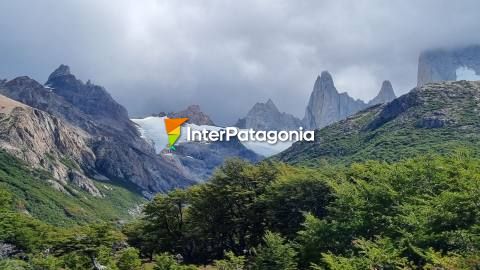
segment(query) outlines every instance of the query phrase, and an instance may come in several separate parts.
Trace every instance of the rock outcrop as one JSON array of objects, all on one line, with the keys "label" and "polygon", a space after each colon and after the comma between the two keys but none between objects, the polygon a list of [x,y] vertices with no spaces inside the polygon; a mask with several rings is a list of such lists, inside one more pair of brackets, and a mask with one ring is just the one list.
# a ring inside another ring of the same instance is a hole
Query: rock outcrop
[{"label": "rock outcrop", "polygon": [[303,121],[308,129],[312,129],[321,128],[335,122],[343,119],[367,107],[367,105],[362,101],[353,99],[346,93],[338,93],[331,76],[327,71],[323,71],[317,79],[314,85],[313,91],[310,97]]},{"label": "rock outcrop", "polygon": [[103,196],[95,186],[91,179],[85,176],[91,173],[95,170],[95,155],[88,146],[88,141],[89,137],[86,133],[56,117],[52,116],[47,113],[10,99],[0,94],[0,147],[35,168],[45,169],[52,174],[55,187],[65,192],[64,186],[70,183],[85,190],[95,196]]},{"label": "rock outcrop", "polygon": [[419,58],[418,68],[417,85],[421,86],[428,83],[444,81],[467,80],[480,80],[480,44],[467,47],[447,50],[448,49],[439,49],[429,50],[422,52]]},{"label": "rock outcrop", "polygon": [[168,114],[169,119],[170,118],[189,118],[188,122],[192,124],[200,125],[204,125],[215,126],[214,122],[210,119],[210,117],[201,110],[199,105],[191,105],[186,108],[186,109],[179,112],[172,113]]},{"label": "rock outcrop", "polygon": [[382,84],[381,88],[377,96],[368,102],[368,106],[371,106],[379,104],[387,103],[395,99],[396,97],[392,86],[390,82],[391,81],[385,80]]},{"label": "rock outcrop", "polygon": [[247,114],[246,118],[239,119],[235,126],[242,129],[267,130],[295,130],[304,125],[301,120],[290,114],[280,112],[271,99],[270,99],[265,103],[256,103],[252,108]]}]

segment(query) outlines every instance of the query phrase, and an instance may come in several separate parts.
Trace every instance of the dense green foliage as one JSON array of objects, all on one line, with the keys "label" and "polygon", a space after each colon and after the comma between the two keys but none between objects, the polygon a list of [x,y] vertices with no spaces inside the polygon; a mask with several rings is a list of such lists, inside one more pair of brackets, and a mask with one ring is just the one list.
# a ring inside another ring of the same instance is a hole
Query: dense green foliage
[{"label": "dense green foliage", "polygon": [[215,268],[219,270],[235,270],[244,269],[246,262],[245,256],[237,256],[232,252],[230,251],[225,253],[225,259],[219,260],[215,260],[214,263]]},{"label": "dense green foliage", "polygon": [[[448,159],[431,157],[406,161],[391,165],[374,162],[353,165],[349,170],[344,180],[332,182],[336,198],[329,207],[329,215],[322,219],[310,216],[306,220],[304,229],[299,234],[298,241],[301,247],[302,261],[318,263],[332,269],[344,269],[348,264],[350,269],[363,269],[361,265],[391,267],[398,265],[405,267],[419,267],[434,263],[431,258],[435,252],[448,256],[459,256],[465,262],[470,261],[471,265],[465,269],[479,265],[478,254],[480,247],[480,210],[478,206],[480,201],[480,161],[458,154]],[[322,258],[317,255],[323,253]]]},{"label": "dense green foliage", "polygon": [[289,243],[285,243],[285,240],[278,234],[267,232],[264,238],[264,243],[258,249],[255,256],[253,265],[253,269],[258,270],[293,270],[297,269],[297,264],[295,258],[297,253]]},{"label": "dense green foliage", "polygon": [[145,215],[143,219],[130,226],[126,232],[131,239],[130,243],[140,249],[145,256],[163,252],[182,255],[185,261],[191,263],[207,263],[223,257],[223,252],[230,251],[247,259],[242,269],[408,269],[472,269],[480,265],[480,161],[460,151],[449,157],[431,156],[402,161],[391,164],[373,161],[354,164],[348,167],[325,167],[321,170],[289,167],[281,164],[263,163],[255,166],[236,160],[228,161],[208,183],[183,191],[177,191],[164,195],[160,195],[145,208]]},{"label": "dense green foliage", "polygon": [[[4,250],[0,251],[0,269],[23,269],[18,267],[22,266],[26,269],[92,269],[95,264],[103,265],[111,269],[135,269],[130,266],[139,266],[138,250],[123,248],[125,238],[118,229],[108,224],[102,223],[85,226],[77,226],[70,228],[61,228],[48,225],[25,214],[12,212],[7,210],[0,213],[0,245],[13,245],[10,254],[5,254]],[[21,259],[25,262],[20,263],[16,260],[11,259],[2,261],[2,256],[6,256]]]}]

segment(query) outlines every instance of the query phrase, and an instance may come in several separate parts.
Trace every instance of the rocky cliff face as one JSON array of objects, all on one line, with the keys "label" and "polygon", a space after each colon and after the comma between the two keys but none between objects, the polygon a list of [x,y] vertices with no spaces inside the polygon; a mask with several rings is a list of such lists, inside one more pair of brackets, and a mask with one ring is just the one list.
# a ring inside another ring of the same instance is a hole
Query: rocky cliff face
[{"label": "rocky cliff face", "polygon": [[312,129],[325,127],[330,124],[343,119],[357,112],[362,109],[368,107],[362,100],[355,100],[346,93],[339,94],[335,86],[331,75],[325,70],[317,79],[314,85],[313,91],[310,97],[303,121],[308,129]]},{"label": "rocky cliff face", "polygon": [[427,83],[443,81],[468,80],[480,80],[480,45],[475,45],[462,48],[448,50],[442,49],[429,50],[422,52],[419,58],[418,69],[417,85],[421,86]]},{"label": "rocky cliff face", "polygon": [[72,126],[60,119],[42,111],[12,100],[0,94],[0,147],[10,153],[34,167],[44,169],[51,173],[54,178],[50,180],[54,187],[65,192],[64,186],[71,183],[87,191],[96,196],[103,196],[89,178],[84,175],[95,172],[95,155],[88,146],[88,142],[89,136],[81,130]]},{"label": "rocky cliff face", "polygon": [[294,130],[303,127],[303,123],[297,118],[292,115],[285,113],[281,113],[270,98],[266,103],[256,103],[248,113],[246,117],[239,120],[238,121],[235,126],[239,128],[245,129],[264,130]]},{"label": "rocky cliff face", "polygon": [[20,77],[0,85],[0,93],[8,97],[50,114],[82,130],[89,135],[88,144],[95,156],[93,161],[96,174],[90,176],[105,180],[130,182],[143,190],[151,192],[165,191],[175,187],[180,187],[192,184],[194,182],[181,172],[172,167],[163,157],[156,155],[154,149],[141,138],[133,122],[129,120],[126,110],[109,95],[104,88],[88,82],[84,83],[71,74],[67,66],[62,65],[51,74],[45,86],[27,77]]},{"label": "rocky cliff face", "polygon": [[390,82],[391,81],[385,80],[382,84],[381,88],[377,96],[368,102],[368,106],[371,106],[379,104],[387,103],[395,99],[396,97],[392,86]]}]

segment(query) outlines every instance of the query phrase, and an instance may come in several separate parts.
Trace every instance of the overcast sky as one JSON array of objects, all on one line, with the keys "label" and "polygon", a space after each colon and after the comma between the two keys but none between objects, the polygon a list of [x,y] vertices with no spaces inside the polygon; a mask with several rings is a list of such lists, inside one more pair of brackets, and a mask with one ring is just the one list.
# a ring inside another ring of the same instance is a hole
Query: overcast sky
[{"label": "overcast sky", "polygon": [[26,74],[44,83],[50,72],[62,63],[67,64],[78,78],[105,86],[112,96],[129,110],[131,117],[163,111],[177,111],[190,104],[198,104],[217,122],[223,124],[230,123],[245,115],[254,103],[272,98],[280,110],[302,117],[316,77],[323,70],[329,70],[339,91],[345,91],[355,98],[369,100],[377,93],[383,80],[390,79],[397,94],[403,94],[416,85],[417,57],[422,50],[433,47],[454,47],[480,42],[480,1],[402,1],[375,1],[265,0],[207,1],[109,0],[11,0],[0,2],[0,78],[10,78]]}]

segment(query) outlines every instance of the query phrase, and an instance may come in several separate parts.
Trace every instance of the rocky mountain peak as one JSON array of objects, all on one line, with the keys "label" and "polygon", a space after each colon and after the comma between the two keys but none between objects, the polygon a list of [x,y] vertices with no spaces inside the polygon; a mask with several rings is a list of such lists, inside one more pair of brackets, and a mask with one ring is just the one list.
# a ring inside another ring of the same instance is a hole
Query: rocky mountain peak
[{"label": "rocky mountain peak", "polygon": [[287,130],[296,129],[302,125],[302,123],[299,119],[292,115],[287,113],[280,112],[271,99],[268,99],[266,103],[258,102],[253,106],[244,118],[239,119],[235,125],[236,127],[241,128],[259,130]]},{"label": "rocky mountain peak", "polygon": [[[102,86],[96,85],[90,82],[84,83],[72,74],[69,67],[65,65],[60,65],[49,77],[45,85],[53,89],[54,96],[61,98],[61,102],[67,102],[70,107],[74,107],[91,120],[100,123],[111,132],[127,136],[136,137],[137,131],[135,127],[128,118],[128,114],[125,108],[116,102],[106,90]],[[122,131],[121,133],[117,133],[117,131]]]},{"label": "rocky mountain peak", "polygon": [[394,93],[392,85],[390,81],[388,80],[384,80],[382,83],[381,89],[380,93],[385,92],[387,92]]},{"label": "rocky mountain peak", "polygon": [[368,105],[371,106],[378,104],[381,104],[389,102],[396,98],[391,82],[387,80],[383,81],[383,82],[380,90],[376,97],[369,101]]},{"label": "rocky mountain peak", "polygon": [[278,108],[276,106],[271,99],[268,99],[268,101],[264,103],[260,102],[257,102],[252,108],[249,113],[252,112],[252,113],[256,113],[264,111],[273,112],[279,112]]},{"label": "rocky mountain peak", "polygon": [[47,81],[47,85],[48,83],[48,81],[52,80],[58,77],[69,76],[67,75],[72,75],[70,71],[70,67],[66,65],[61,64],[58,68],[51,73]]},{"label": "rocky mountain peak", "polygon": [[241,128],[259,130],[285,130],[296,129],[302,125],[300,120],[294,116],[289,114],[280,112],[276,106],[270,98],[265,103],[257,102],[247,114],[247,116],[238,120],[235,126]]},{"label": "rocky mountain peak", "polygon": [[275,105],[271,99],[269,98],[267,102],[266,101],[265,105],[270,108],[274,108],[277,109]]},{"label": "rocky mountain peak", "polygon": [[331,75],[328,71],[322,71],[321,75],[317,77],[317,79],[314,86],[314,89],[318,91],[337,91],[334,84],[333,79]]},{"label": "rocky mountain peak", "polygon": [[202,111],[199,105],[190,105],[184,110],[176,113],[172,113],[168,114],[168,117],[173,118],[185,118],[183,117],[189,118],[189,123],[199,125],[208,125],[212,126],[216,125],[214,123],[208,115]]},{"label": "rocky mountain peak", "polygon": [[77,89],[79,85],[84,83],[79,80],[71,73],[70,68],[69,66],[62,64],[50,74],[46,83],[45,84],[46,86],[64,88],[68,85],[72,89],[74,85],[76,89]]},{"label": "rocky mountain peak", "polygon": [[341,120],[366,107],[367,105],[362,101],[353,99],[346,93],[339,94],[334,84],[332,77],[328,71],[323,71],[320,76],[316,79],[311,96],[310,97],[308,105],[306,109],[305,116],[303,121],[306,127],[310,129],[314,129],[323,127],[337,121]]}]

